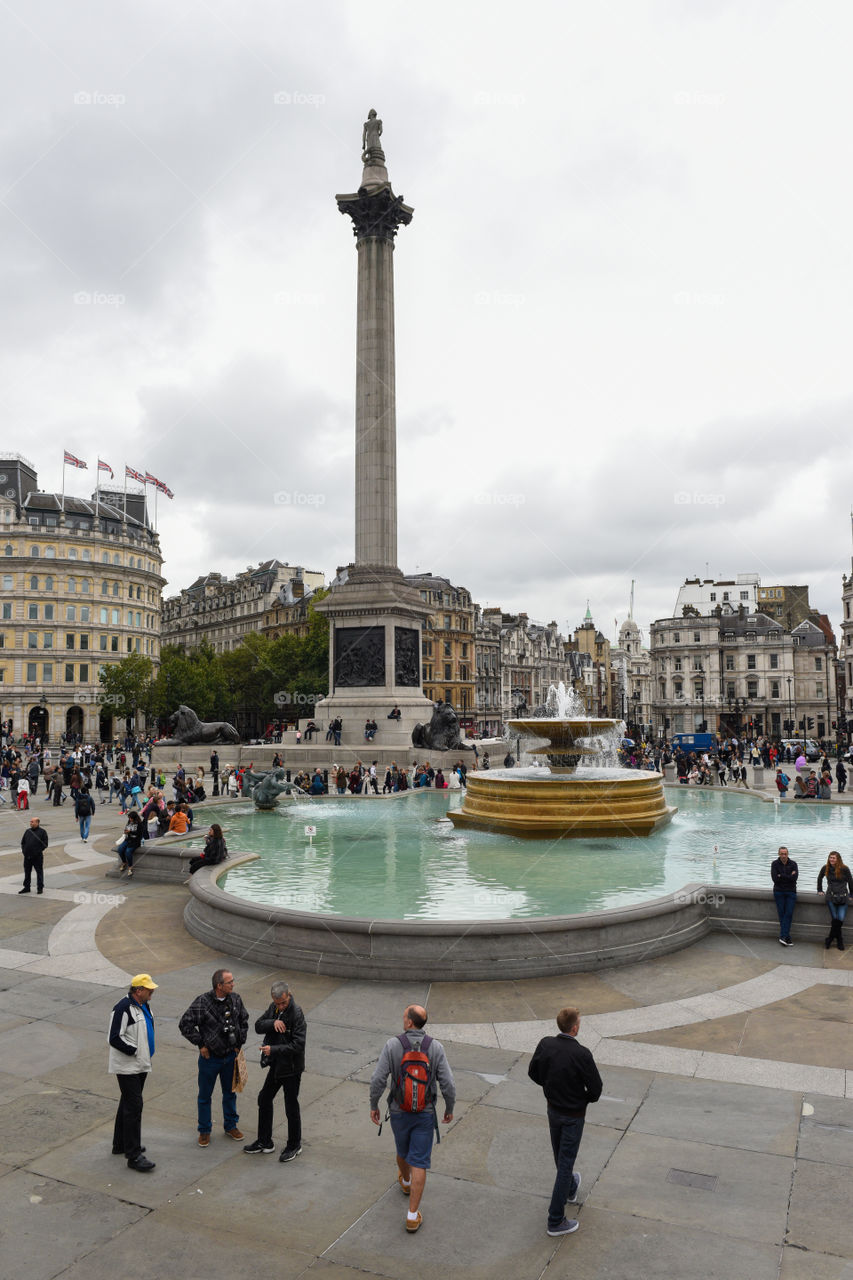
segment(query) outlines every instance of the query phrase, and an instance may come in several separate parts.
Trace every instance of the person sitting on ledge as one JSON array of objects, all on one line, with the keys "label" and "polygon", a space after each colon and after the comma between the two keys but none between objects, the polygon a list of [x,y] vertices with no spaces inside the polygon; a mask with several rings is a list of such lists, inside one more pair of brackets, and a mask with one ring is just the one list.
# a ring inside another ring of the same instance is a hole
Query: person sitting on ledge
[{"label": "person sitting on ledge", "polygon": [[324,780],[319,768],[316,768],[312,776],[309,790],[312,795],[323,795],[325,792]]},{"label": "person sitting on ledge", "polygon": [[366,741],[372,741],[377,731],[377,726],[376,721],[372,719],[368,719],[365,724],[364,735]]},{"label": "person sitting on ledge", "polygon": [[186,834],[189,828],[189,820],[187,814],[183,805],[177,805],[170,821],[169,830],[181,834]]},{"label": "person sitting on ledge", "polygon": [[391,711],[386,718],[399,721],[401,718],[401,712],[398,706],[395,704]]},{"label": "person sitting on ledge", "polygon": [[202,855],[194,856],[190,861],[189,869],[191,876],[202,867],[216,865],[222,862],[227,856],[227,849],[221,826],[215,822],[209,829]]},{"label": "person sitting on ledge", "polygon": [[311,741],[314,733],[317,732],[317,726],[313,719],[308,721],[305,729],[304,738],[305,742]]}]

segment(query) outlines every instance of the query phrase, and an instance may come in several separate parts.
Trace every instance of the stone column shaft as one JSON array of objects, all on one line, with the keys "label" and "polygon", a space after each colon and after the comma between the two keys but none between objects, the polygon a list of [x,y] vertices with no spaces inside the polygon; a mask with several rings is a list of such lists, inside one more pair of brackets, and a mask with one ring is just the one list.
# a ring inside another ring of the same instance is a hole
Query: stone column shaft
[{"label": "stone column shaft", "polygon": [[380,236],[366,236],[358,241],[355,482],[355,565],[397,567],[397,501],[393,241]]}]

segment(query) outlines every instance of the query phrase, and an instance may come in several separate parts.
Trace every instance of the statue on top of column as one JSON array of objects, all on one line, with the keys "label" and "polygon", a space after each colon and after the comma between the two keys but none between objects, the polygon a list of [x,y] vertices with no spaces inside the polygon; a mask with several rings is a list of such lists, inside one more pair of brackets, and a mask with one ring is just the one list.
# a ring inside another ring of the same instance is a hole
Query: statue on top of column
[{"label": "statue on top of column", "polygon": [[362,150],[362,163],[366,165],[375,164],[384,164],[385,157],[380,140],[383,128],[381,119],[377,117],[376,110],[371,108],[368,113],[368,118],[363,127]]}]

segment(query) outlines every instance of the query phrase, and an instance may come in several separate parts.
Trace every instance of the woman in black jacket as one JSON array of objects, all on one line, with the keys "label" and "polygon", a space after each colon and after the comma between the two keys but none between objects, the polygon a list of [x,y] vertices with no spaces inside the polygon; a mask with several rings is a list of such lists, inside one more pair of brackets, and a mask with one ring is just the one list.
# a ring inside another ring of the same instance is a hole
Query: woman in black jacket
[{"label": "woman in black jacket", "polygon": [[[817,892],[824,892],[831,919],[830,933],[825,940],[825,948],[829,949],[834,939],[840,951],[845,949],[842,937],[842,928],[850,898],[853,893],[853,879],[849,868],[845,866],[838,852],[833,851],[829,853],[826,865],[820,871],[817,883]],[[826,891],[823,890],[823,880],[826,879]]]},{"label": "woman in black jacket", "polygon": [[143,829],[139,814],[134,812],[128,815],[128,819],[124,834],[124,839],[118,847],[118,851],[120,862],[120,870],[127,873],[129,879],[133,876],[133,861],[134,855],[141,846],[143,839]]},{"label": "woman in black jacket", "polygon": [[203,867],[215,865],[222,862],[227,856],[227,849],[221,826],[215,823],[210,826],[202,854],[191,859],[189,869],[191,875]]}]

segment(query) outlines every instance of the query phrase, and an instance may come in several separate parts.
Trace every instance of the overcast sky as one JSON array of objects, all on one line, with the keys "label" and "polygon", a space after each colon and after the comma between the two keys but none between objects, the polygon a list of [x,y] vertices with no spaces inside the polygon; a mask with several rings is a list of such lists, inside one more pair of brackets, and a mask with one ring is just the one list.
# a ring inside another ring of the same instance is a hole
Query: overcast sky
[{"label": "overcast sky", "polygon": [[852,9],[848,2],[711,1],[400,4],[200,0],[5,0],[0,8],[0,349],[5,445],[32,458],[44,489],[59,488],[63,447],[90,461],[90,473],[68,474],[68,490],[83,493],[99,452],[121,476],[125,463],[160,476],[176,494],[158,507],[168,595],[210,569],[230,573],[272,556],[331,574],[352,558],[356,247],[333,197],[358,188],[362,121],[377,108],[392,184],[416,212],[395,247],[400,567],[446,575],[482,602],[575,628],[589,603],[598,626],[612,637],[636,578],[635,615],[642,626],[671,612],[684,577],[758,572],[765,584],[809,582],[812,601],[836,622],[851,554],[851,231]]}]

